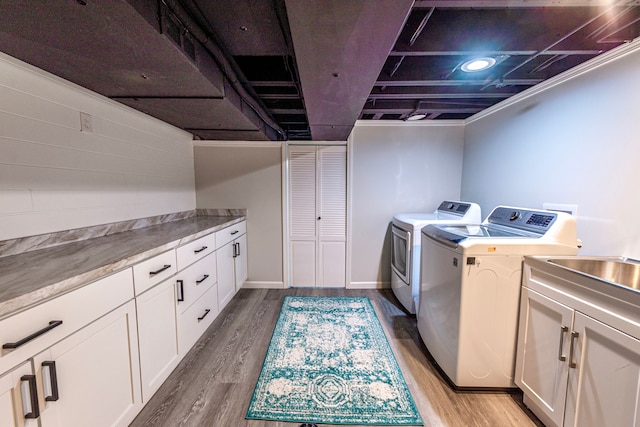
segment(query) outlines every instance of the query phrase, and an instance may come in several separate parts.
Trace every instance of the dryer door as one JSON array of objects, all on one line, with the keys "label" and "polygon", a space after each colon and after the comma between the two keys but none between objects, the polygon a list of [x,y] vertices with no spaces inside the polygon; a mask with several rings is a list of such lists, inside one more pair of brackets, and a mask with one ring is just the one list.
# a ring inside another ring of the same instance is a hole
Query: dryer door
[{"label": "dryer door", "polygon": [[411,232],[402,229],[392,224],[392,258],[391,262],[392,268],[403,281],[408,284],[410,280],[411,264],[411,259],[412,241]]}]

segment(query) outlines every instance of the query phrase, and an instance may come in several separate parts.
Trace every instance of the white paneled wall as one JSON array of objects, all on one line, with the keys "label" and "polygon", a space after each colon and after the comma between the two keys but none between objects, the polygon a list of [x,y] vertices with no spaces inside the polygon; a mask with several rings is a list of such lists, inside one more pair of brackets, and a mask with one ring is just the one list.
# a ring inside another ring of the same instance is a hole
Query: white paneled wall
[{"label": "white paneled wall", "polygon": [[[0,240],[15,238],[194,209],[195,197],[193,150],[190,134],[0,53]],[[80,112],[91,115],[92,132],[81,130]]]}]

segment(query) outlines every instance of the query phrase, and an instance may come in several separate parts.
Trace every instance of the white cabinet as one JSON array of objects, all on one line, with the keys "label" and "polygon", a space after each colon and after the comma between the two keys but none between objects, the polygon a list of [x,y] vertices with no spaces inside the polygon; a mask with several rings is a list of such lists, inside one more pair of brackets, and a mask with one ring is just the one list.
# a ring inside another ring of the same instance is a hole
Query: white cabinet
[{"label": "white cabinet", "polygon": [[291,286],[325,287],[344,287],[346,283],[346,146],[290,146],[288,157],[288,192],[289,258],[290,282]]},{"label": "white cabinet", "polygon": [[575,369],[570,369],[564,426],[587,427],[606,427],[640,426],[640,341],[577,311],[573,327],[574,351],[573,360],[568,361],[575,364]]},{"label": "white cabinet", "polygon": [[219,231],[216,234],[216,242],[218,246],[216,251],[218,282],[218,299],[220,312],[224,308],[242,286],[247,277],[247,251],[246,228],[246,220]]},{"label": "white cabinet", "polygon": [[182,270],[191,264],[203,258],[211,253],[215,250],[216,246],[215,233],[211,233],[185,244],[176,249],[177,265],[178,269]]},{"label": "white cabinet", "polygon": [[568,375],[569,371],[568,354],[573,321],[573,310],[568,307],[523,286],[521,296],[520,321],[516,361],[515,383],[525,392],[528,406],[534,405],[540,409],[536,413],[549,427],[552,425],[559,426],[563,425]]},{"label": "white cabinet", "polygon": [[236,248],[234,261],[235,283],[235,289],[237,293],[246,280],[248,276],[247,253],[247,238],[246,234],[243,234],[234,241]]},{"label": "white cabinet", "polygon": [[175,286],[175,280],[169,279],[150,290],[136,297],[142,389],[143,402],[147,402],[177,365],[180,360],[177,338],[176,297]]},{"label": "white cabinet", "polygon": [[[33,358],[38,381],[44,397],[50,397],[51,401],[41,400],[41,427],[51,426],[60,427],[86,425],[89,419],[92,426],[126,426],[131,422],[142,406],[139,382],[140,377],[138,359],[135,304],[130,301]],[[56,374],[52,374],[54,367]]]},{"label": "white cabinet", "polygon": [[161,281],[174,275],[177,271],[176,252],[171,250],[155,256],[133,266],[133,271],[135,287],[135,294],[139,295],[156,284],[160,283]]},{"label": "white cabinet", "polygon": [[[242,221],[229,227],[207,234],[178,247],[156,255],[133,266],[1,320],[0,327],[0,427],[127,426],[136,415],[215,319],[219,312],[218,264],[225,281],[225,304],[231,299],[247,277],[246,252],[246,223]],[[216,245],[217,235],[221,243]]]},{"label": "white cabinet", "polygon": [[[3,417],[15,419],[13,425],[66,426],[85,425],[91,419],[91,425],[126,426],[142,407],[135,305],[133,298],[133,286],[131,268],[103,279],[3,320],[0,324],[4,348],[0,362],[0,402],[2,427],[8,422]],[[7,417],[4,411],[13,406],[13,414]],[[47,327],[37,329],[42,323]],[[33,333],[25,336],[27,329]],[[42,319],[50,319],[47,325]]]},{"label": "white cabinet", "polygon": [[179,314],[178,319],[178,344],[182,358],[192,347],[216,318],[219,312],[218,305],[217,288],[215,285],[210,288],[192,305],[184,312]]},{"label": "white cabinet", "polygon": [[32,369],[31,361],[27,361],[10,371],[0,377],[0,426],[5,427],[34,427],[38,425],[39,407],[32,403],[32,398],[37,398],[37,390],[35,390],[35,376]]},{"label": "white cabinet", "polygon": [[[633,317],[637,315],[637,308],[625,307],[625,300],[617,303],[600,292],[586,287],[576,286],[572,288],[570,282],[534,270],[525,263],[524,285],[522,292],[515,382],[524,391],[524,403],[548,426],[595,427],[640,426],[640,344],[638,323],[627,321],[624,311],[628,308]],[[618,303],[622,310],[617,314],[614,306]]]},{"label": "white cabinet", "polygon": [[218,277],[215,253],[211,253],[182,271],[176,276],[177,304],[178,348],[180,356],[183,357],[191,348],[217,316],[219,311],[217,288]]},{"label": "white cabinet", "polygon": [[[142,277],[143,283],[153,287],[136,296],[138,322],[139,344],[143,401],[147,402],[175,368],[180,361],[215,318],[218,312],[217,295],[213,298],[202,296],[215,285],[217,280],[215,255],[211,252],[215,251],[215,235],[212,233],[177,248],[175,254],[179,270],[176,275],[157,285],[150,281],[146,273],[134,278]],[[149,270],[148,266],[166,265],[172,259],[164,253],[133,267],[143,271]],[[195,304],[199,308],[192,308]]]}]

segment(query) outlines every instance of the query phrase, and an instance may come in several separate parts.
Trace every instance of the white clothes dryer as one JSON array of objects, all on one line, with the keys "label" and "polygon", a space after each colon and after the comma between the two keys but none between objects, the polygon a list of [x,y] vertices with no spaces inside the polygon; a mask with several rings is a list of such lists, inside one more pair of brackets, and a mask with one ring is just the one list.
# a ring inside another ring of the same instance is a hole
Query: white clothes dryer
[{"label": "white clothes dryer", "polygon": [[392,257],[391,261],[392,271],[391,283],[394,294],[409,313],[415,314],[418,307],[420,276],[420,230],[427,224],[452,224],[477,223],[481,221],[481,210],[478,204],[474,203],[458,201],[442,201],[434,213],[424,213],[402,214],[395,215],[392,222]]},{"label": "white clothes dryer", "polygon": [[499,206],[479,225],[430,225],[422,228],[422,242],[420,300],[417,322],[419,333],[430,354],[456,389],[471,389],[513,388],[522,264],[524,255],[576,255],[582,243],[576,238],[576,219],[566,213],[532,210],[512,207]]}]

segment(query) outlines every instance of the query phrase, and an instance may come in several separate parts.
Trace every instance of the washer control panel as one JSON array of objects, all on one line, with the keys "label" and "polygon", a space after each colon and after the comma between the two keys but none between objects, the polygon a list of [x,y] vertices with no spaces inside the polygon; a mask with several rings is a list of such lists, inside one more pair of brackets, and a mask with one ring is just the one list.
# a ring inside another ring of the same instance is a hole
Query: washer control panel
[{"label": "washer control panel", "polygon": [[518,208],[506,207],[497,207],[491,213],[486,222],[490,224],[494,224],[524,230],[543,235],[548,230],[557,218],[557,214],[552,212],[544,211],[537,211]]}]

